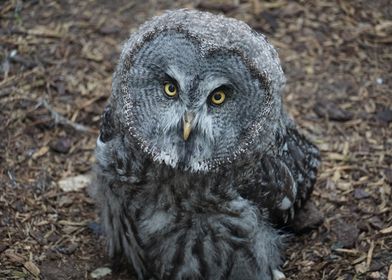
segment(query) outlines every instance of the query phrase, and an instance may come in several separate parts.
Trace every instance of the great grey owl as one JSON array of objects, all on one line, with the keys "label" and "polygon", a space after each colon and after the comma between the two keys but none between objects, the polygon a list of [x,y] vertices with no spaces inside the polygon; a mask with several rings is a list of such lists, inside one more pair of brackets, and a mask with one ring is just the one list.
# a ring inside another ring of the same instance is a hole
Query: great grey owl
[{"label": "great grey owl", "polygon": [[199,279],[264,280],[280,278],[282,236],[278,227],[291,222],[295,212],[308,197],[315,181],[319,159],[318,149],[300,135],[283,108],[281,93],[285,80],[277,53],[264,36],[254,31],[243,22],[210,13],[187,10],[167,11],[145,23],[125,43],[113,79],[112,94],[103,116],[96,151],[97,163],[96,170],[97,178],[95,194],[101,213],[102,224],[107,238],[110,255],[118,260],[126,260],[138,279]]}]

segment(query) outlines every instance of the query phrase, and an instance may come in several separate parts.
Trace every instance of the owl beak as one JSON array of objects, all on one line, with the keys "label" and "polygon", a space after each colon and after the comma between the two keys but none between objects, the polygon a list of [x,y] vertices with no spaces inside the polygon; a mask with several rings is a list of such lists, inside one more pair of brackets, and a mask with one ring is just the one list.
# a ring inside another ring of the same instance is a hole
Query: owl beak
[{"label": "owl beak", "polygon": [[193,113],[187,112],[185,112],[183,119],[183,139],[186,141],[188,139],[191,132],[192,124],[192,120],[193,122],[194,117]]}]

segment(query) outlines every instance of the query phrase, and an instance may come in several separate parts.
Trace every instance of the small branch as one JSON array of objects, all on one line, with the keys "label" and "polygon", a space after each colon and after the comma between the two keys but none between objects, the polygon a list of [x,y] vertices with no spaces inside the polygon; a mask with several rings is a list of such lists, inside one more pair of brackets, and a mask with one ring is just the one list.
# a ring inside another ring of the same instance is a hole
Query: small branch
[{"label": "small branch", "polygon": [[78,131],[92,133],[96,134],[98,131],[95,129],[88,127],[84,125],[73,122],[69,120],[56,111],[50,106],[46,100],[41,100],[39,105],[43,105],[50,113],[56,124],[60,124],[71,127]]}]

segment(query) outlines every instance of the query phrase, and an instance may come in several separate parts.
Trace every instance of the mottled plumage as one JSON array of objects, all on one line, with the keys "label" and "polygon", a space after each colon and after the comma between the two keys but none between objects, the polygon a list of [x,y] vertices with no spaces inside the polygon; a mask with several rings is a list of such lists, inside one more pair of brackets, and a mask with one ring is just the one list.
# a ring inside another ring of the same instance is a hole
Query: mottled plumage
[{"label": "mottled plumage", "polygon": [[[297,210],[310,194],[316,178],[319,156],[317,148],[300,135],[282,107],[281,92],[285,80],[277,53],[264,36],[255,32],[243,22],[208,13],[185,10],[166,12],[144,24],[125,44],[113,80],[112,96],[102,118],[101,132],[97,142],[97,181],[95,192],[111,256],[126,260],[139,279],[155,278],[160,279],[270,279],[279,277],[279,267],[282,263],[281,256],[282,237],[275,228],[289,223]],[[215,106],[213,98],[224,103]]]}]

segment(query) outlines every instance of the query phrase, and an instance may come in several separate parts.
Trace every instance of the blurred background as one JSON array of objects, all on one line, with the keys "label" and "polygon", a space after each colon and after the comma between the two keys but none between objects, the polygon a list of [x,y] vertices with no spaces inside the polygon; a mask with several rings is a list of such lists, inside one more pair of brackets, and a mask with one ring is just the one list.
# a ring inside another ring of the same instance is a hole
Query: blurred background
[{"label": "blurred background", "polygon": [[[320,227],[291,239],[287,245],[283,270],[289,279],[392,279],[392,28],[392,4],[390,0],[358,1],[287,0],[267,1],[246,0],[208,1],[177,1],[75,0],[71,1],[45,0],[1,0],[0,5],[0,279],[127,279],[124,272],[117,274],[111,273],[96,213],[86,186],[90,183],[95,144],[99,129],[100,115],[111,92],[111,78],[123,43],[141,23],[167,9],[186,8],[204,10],[240,19],[268,37],[279,53],[287,80],[284,97],[287,108],[304,134],[318,145],[322,153],[323,163],[312,199],[324,215],[324,222]],[[309,216],[309,223],[318,218]]]}]

